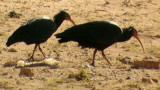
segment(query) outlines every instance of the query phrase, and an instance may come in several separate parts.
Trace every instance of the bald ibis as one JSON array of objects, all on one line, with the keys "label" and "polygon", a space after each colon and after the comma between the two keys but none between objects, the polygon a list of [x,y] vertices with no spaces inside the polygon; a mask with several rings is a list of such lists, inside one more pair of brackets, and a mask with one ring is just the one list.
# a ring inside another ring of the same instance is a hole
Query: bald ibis
[{"label": "bald ibis", "polygon": [[93,67],[94,65],[95,56],[97,51],[98,50],[102,52],[102,55],[109,64],[111,64],[107,58],[106,57],[104,53],[104,49],[108,47],[117,42],[123,42],[128,40],[133,36],[139,41],[142,47],[143,51],[144,51],[143,45],[142,44],[139,38],[138,38],[136,29],[134,27],[130,27],[121,29],[115,22],[111,21],[93,21],[95,22],[91,22],[79,25],[74,26],[68,29],[61,33],[55,34],[56,38],[60,38],[59,43],[62,43],[70,41],[74,41],[78,42],[79,46],[82,46],[82,48],[95,48],[94,52],[93,53],[93,60],[91,64]]},{"label": "bald ibis", "polygon": [[62,23],[64,20],[68,20],[75,25],[74,21],[73,21],[68,13],[64,11],[60,11],[57,15],[54,16],[53,20],[46,16],[45,17],[37,18],[32,19],[28,21],[18,28],[9,38],[6,44],[8,47],[13,44],[17,42],[24,42],[28,45],[31,44],[35,44],[35,46],[33,52],[31,56],[28,60],[33,59],[34,61],[33,55],[34,57],[34,53],[38,45],[40,51],[44,57],[45,59],[45,55],[42,50],[40,46],[40,44],[47,41],[51,36],[58,28]]}]

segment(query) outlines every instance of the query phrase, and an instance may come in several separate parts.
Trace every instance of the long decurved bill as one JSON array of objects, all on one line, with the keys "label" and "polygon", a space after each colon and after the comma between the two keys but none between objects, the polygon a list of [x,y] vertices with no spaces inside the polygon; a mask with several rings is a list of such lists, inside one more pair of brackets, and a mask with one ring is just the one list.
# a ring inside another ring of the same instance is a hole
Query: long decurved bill
[{"label": "long decurved bill", "polygon": [[72,19],[69,19],[69,20],[72,24],[76,25]]},{"label": "long decurved bill", "polygon": [[138,40],[142,47],[143,51],[143,53],[145,53],[144,50],[143,46],[137,34],[135,33],[132,35]]}]

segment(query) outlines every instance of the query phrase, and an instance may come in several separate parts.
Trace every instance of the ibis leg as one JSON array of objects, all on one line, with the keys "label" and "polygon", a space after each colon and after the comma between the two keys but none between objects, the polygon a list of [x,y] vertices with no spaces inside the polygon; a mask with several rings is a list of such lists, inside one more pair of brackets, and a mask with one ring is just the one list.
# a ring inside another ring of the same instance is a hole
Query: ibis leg
[{"label": "ibis leg", "polygon": [[103,50],[102,51],[101,49],[102,55],[108,63],[108,64],[112,65],[111,64],[107,58],[106,57]]},{"label": "ibis leg", "polygon": [[45,59],[45,55],[42,50],[40,46],[40,44],[38,44],[39,49],[40,51],[44,57]]},{"label": "ibis leg", "polygon": [[27,60],[30,61],[34,60],[33,56],[34,56],[35,51],[38,45],[39,44],[35,44],[35,46],[33,52],[31,56],[31,57]]},{"label": "ibis leg", "polygon": [[93,60],[91,64],[91,65],[95,67],[94,63],[95,61],[95,57],[97,50],[96,48],[93,53]]}]

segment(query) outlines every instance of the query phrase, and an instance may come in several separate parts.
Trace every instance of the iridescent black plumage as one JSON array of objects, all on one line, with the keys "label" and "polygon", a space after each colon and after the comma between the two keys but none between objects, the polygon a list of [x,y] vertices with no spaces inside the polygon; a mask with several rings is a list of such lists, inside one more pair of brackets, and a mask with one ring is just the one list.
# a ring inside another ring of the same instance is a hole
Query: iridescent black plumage
[{"label": "iridescent black plumage", "polygon": [[69,14],[63,11],[61,11],[61,12],[54,16],[54,20],[50,19],[49,17],[45,17],[32,19],[27,22],[18,28],[9,38],[6,44],[8,46],[9,46],[17,42],[25,42],[27,45],[32,44],[36,44],[32,55],[31,58],[33,58],[33,57],[35,50],[37,47],[38,46],[40,50],[44,57],[45,57],[44,52],[43,54],[41,47],[40,49],[40,44],[48,40],[51,36],[58,28],[62,23],[65,20],[69,20],[74,24],[75,24],[70,17]]},{"label": "iridescent black plumage", "polygon": [[102,56],[106,59],[109,64],[111,64],[110,63],[105,56],[103,50],[108,47],[117,42],[121,42],[129,40],[137,31],[132,27],[127,28],[123,29],[120,28],[116,23],[109,21],[94,21],[96,22],[91,22],[79,25],[74,26],[68,29],[61,33],[54,35],[58,38],[60,38],[59,43],[62,43],[70,41],[75,41],[79,43],[79,46],[82,46],[84,48],[95,48],[95,50],[93,56],[93,60],[92,64],[94,67],[94,61],[95,55],[98,49],[99,50],[102,52]]}]

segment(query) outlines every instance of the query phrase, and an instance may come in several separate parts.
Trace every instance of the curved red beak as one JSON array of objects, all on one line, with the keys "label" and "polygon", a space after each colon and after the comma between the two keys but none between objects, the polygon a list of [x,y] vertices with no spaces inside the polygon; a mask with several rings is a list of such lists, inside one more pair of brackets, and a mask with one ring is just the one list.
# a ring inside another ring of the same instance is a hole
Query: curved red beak
[{"label": "curved red beak", "polygon": [[138,40],[142,47],[143,51],[143,53],[145,53],[144,50],[143,46],[136,32],[135,34],[134,32],[133,36]]},{"label": "curved red beak", "polygon": [[71,19],[67,19],[74,25],[76,25],[74,21],[70,18]]}]

